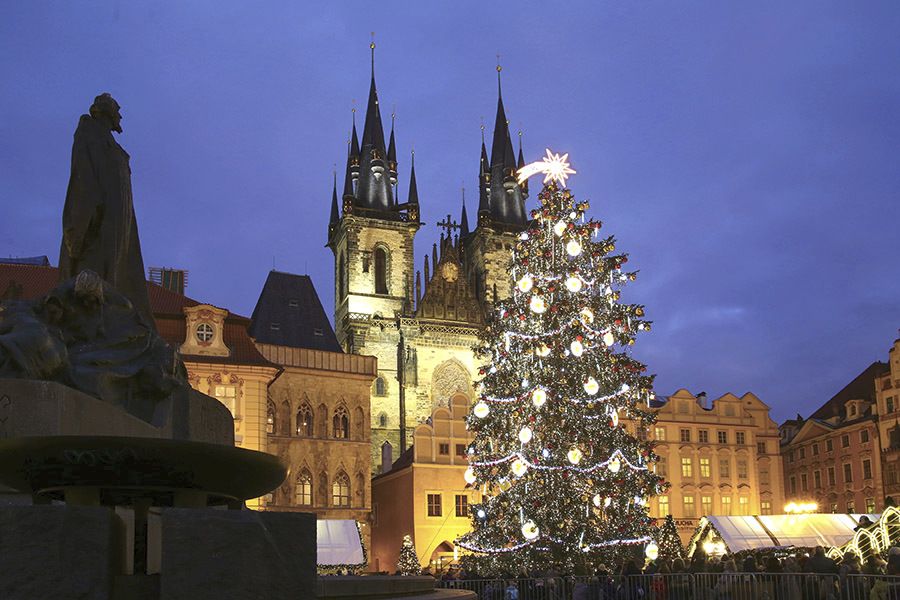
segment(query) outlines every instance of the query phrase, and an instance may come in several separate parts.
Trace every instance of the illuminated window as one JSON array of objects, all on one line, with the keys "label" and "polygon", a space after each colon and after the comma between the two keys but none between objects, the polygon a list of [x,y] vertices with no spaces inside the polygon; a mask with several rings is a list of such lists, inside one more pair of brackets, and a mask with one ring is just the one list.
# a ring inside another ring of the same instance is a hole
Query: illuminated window
[{"label": "illuminated window", "polygon": [[214,396],[229,409],[233,416],[236,416],[236,390],[234,386],[216,385],[214,391]]},{"label": "illuminated window", "polygon": [[308,506],[312,504],[312,476],[305,468],[297,477],[295,489],[295,504],[302,506]]},{"label": "illuminated window", "polygon": [[739,499],[739,515],[749,515],[749,498],[742,495]]},{"label": "illuminated window", "polygon": [[700,430],[698,434],[699,436],[699,442],[702,443],[708,443],[709,441],[709,431],[707,430]]},{"label": "illuminated window", "polygon": [[690,442],[691,440],[691,433],[690,429],[681,429],[680,432],[680,441],[684,443]]},{"label": "illuminated window", "polygon": [[308,403],[303,403],[297,413],[297,433],[299,436],[312,437],[314,432],[314,425],[313,412],[311,407]]},{"label": "illuminated window", "polygon": [[206,323],[201,323],[196,326],[195,333],[196,339],[200,342],[204,344],[210,343],[214,336],[214,329],[210,324]]},{"label": "illuminated window", "polygon": [[721,499],[722,511],[723,516],[730,516],[732,513],[732,498],[728,496],[723,496]]},{"label": "illuminated window", "polygon": [[747,459],[737,459],[737,475],[739,479],[748,479],[748,463]]},{"label": "illuminated window", "polygon": [[871,460],[866,459],[862,461],[863,471],[863,475],[864,479],[869,480],[867,479],[872,479],[872,469]]},{"label": "illuminated window", "polygon": [[340,473],[334,481],[332,485],[332,500],[334,506],[343,507],[348,507],[350,504],[350,481],[348,476],[344,473]]},{"label": "illuminated window", "polygon": [[699,464],[700,476],[704,478],[709,478],[711,475],[711,462],[709,458],[699,458]]},{"label": "illuminated window", "polygon": [[438,517],[442,516],[441,495],[439,494],[427,494],[427,516],[432,517]]},{"label": "illuminated window", "polygon": [[719,460],[719,470],[721,478],[730,478],[730,461],[727,457]]},{"label": "illuminated window", "polygon": [[745,443],[745,432],[743,431],[737,431],[736,434],[736,444],[739,445],[744,445]]},{"label": "illuminated window", "polygon": [[682,469],[682,477],[692,477],[692,461],[690,457],[686,457],[681,459]]},{"label": "illuminated window", "polygon": [[706,516],[712,513],[712,496],[701,496],[701,516]]},{"label": "illuminated window", "polygon": [[865,498],[866,508],[866,513],[870,514],[875,513],[876,510],[874,498]]},{"label": "illuminated window", "polygon": [[661,441],[666,441],[666,431],[665,427],[655,427],[654,433],[656,440]]},{"label": "illuminated window", "polygon": [[455,495],[455,515],[458,517],[468,517],[468,495]]},{"label": "illuminated window", "polygon": [[761,501],[760,507],[760,515],[772,515],[772,507],[770,501]]},{"label": "illuminated window", "polygon": [[341,406],[335,411],[332,421],[333,427],[333,437],[340,439],[349,439],[349,419],[347,411],[345,407]]},{"label": "illuminated window", "polygon": [[849,514],[853,514],[856,512],[855,509],[855,504],[853,500],[851,500],[847,502],[846,507],[846,513]]},{"label": "illuminated window", "polygon": [[664,518],[670,514],[669,505],[669,498],[666,494],[658,497],[658,505],[659,507],[658,514],[660,518]]},{"label": "illuminated window", "polygon": [[719,444],[727,444],[727,431],[717,431],[717,440]]},{"label": "illuminated window", "polygon": [[387,279],[387,252],[382,246],[375,249],[374,255],[375,277],[375,294],[388,294]]},{"label": "illuminated window", "polygon": [[689,518],[695,517],[695,505],[693,496],[685,496],[683,499],[683,516]]}]

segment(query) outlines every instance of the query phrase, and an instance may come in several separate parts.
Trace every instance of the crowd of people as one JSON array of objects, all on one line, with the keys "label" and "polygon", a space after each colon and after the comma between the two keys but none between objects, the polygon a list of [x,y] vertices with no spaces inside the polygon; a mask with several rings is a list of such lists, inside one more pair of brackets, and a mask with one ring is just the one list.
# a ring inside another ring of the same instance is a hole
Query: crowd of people
[{"label": "crowd of people", "polygon": [[480,600],[808,600],[900,600],[900,548],[892,548],[885,559],[873,555],[861,564],[857,557],[848,554],[840,562],[828,557],[821,546],[809,554],[784,555],[766,554],[727,555],[708,558],[700,553],[689,560],[661,558],[643,565],[637,560],[628,560],[615,569],[600,567],[594,574],[571,577],[548,572],[519,578],[510,576],[489,580],[458,570],[450,570],[442,576],[444,587],[463,587],[478,590]]}]

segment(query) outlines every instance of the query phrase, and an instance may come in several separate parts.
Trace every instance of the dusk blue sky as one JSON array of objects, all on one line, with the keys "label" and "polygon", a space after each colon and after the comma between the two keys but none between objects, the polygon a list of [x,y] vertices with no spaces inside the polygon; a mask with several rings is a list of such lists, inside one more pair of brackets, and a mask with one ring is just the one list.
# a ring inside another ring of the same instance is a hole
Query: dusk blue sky
[{"label": "dusk blue sky", "polygon": [[416,268],[438,234],[433,224],[449,212],[458,217],[463,184],[473,213],[482,117],[492,129],[497,100],[495,54],[502,56],[504,101],[512,132],[523,129],[526,159],[536,160],[546,147],[569,153],[577,173],[569,186],[629,254],[640,275],[623,299],[644,303],[655,328],[639,340],[634,352],[657,374],[657,392],[756,393],[779,421],[798,412],[808,415],[874,360],[884,360],[900,325],[900,202],[900,2],[406,2],[217,2],[5,2],[0,27],[0,256],[48,255],[56,265],[73,130],[96,94],[109,90],[122,105],[124,133],[118,139],[132,157],[133,186],[145,264],[189,269],[189,296],[249,316],[273,261],[278,270],[311,274],[329,315],[332,311],[332,254],[324,247],[334,165],[343,170],[353,100],[363,109],[368,89],[370,31],[376,35],[376,76],[385,122],[396,105],[402,200],[406,198],[409,150],[414,147],[424,226],[416,239]]}]

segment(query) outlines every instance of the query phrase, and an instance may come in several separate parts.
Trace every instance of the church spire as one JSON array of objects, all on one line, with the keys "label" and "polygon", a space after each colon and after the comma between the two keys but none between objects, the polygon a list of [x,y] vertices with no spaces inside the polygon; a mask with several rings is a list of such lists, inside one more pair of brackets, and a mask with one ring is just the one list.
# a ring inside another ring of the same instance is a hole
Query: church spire
[{"label": "church spire", "polygon": [[387,153],[380,111],[380,106],[374,72],[374,58],[375,44],[373,39],[370,45],[372,56],[372,69],[369,94],[364,127],[360,150],[359,181],[356,195],[357,203],[361,208],[393,214],[393,192],[390,177]]},{"label": "church spire", "polygon": [[415,166],[414,162],[415,154],[414,149],[411,153],[410,179],[407,204],[412,205],[418,205],[419,203],[415,170]]},{"label": "church spire", "polygon": [[[518,171],[525,167],[525,162],[523,152],[523,146],[522,141],[523,137],[523,133],[520,129],[518,132],[519,144],[518,156],[516,172],[518,173]],[[519,185],[526,194],[528,193],[528,183],[527,179]]]},{"label": "church spire", "polygon": [[[524,227],[527,222],[524,205],[526,193],[516,180],[516,157],[512,144],[502,96],[502,88],[500,76],[502,69],[498,62],[497,68],[498,84],[498,103],[487,175],[482,179],[485,192],[479,204],[479,221],[482,221],[481,214],[486,209],[492,222],[516,229]],[[487,154],[483,148],[482,163]]]}]

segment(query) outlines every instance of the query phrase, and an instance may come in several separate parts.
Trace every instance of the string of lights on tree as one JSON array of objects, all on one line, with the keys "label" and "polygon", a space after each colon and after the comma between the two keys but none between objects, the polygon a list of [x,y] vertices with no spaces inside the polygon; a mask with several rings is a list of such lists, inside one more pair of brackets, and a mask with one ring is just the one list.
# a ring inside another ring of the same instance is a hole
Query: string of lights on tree
[{"label": "string of lights on tree", "polygon": [[601,222],[585,218],[588,202],[578,202],[564,184],[572,172],[566,156],[548,152],[544,160],[520,169],[520,181],[538,172],[545,175],[538,208],[531,213],[532,221],[514,245],[511,267],[513,294],[495,307],[476,349],[485,360],[474,406],[467,418],[467,427],[474,432],[465,479],[469,485],[483,489],[483,501],[472,506],[473,529],[456,543],[475,554],[470,557],[482,573],[550,569],[568,573],[578,565],[598,564],[620,555],[622,548],[643,548],[652,559],[656,556],[655,530],[648,515],[648,499],[666,486],[650,467],[656,458],[646,436],[637,436],[635,427],[644,432],[656,419],[649,407],[653,379],[629,351],[637,333],[651,329],[642,306],[620,302],[620,288],[637,274],[623,270],[628,255],[617,253],[614,237],[600,237]]},{"label": "string of lights on tree", "polygon": [[421,568],[411,536],[407,534],[403,538],[398,558],[397,567],[401,575],[406,576],[419,575],[421,572]]},{"label": "string of lights on tree", "polygon": [[656,540],[658,547],[658,555],[669,559],[684,558],[684,547],[679,536],[676,524],[672,515],[667,515],[656,536]]}]

